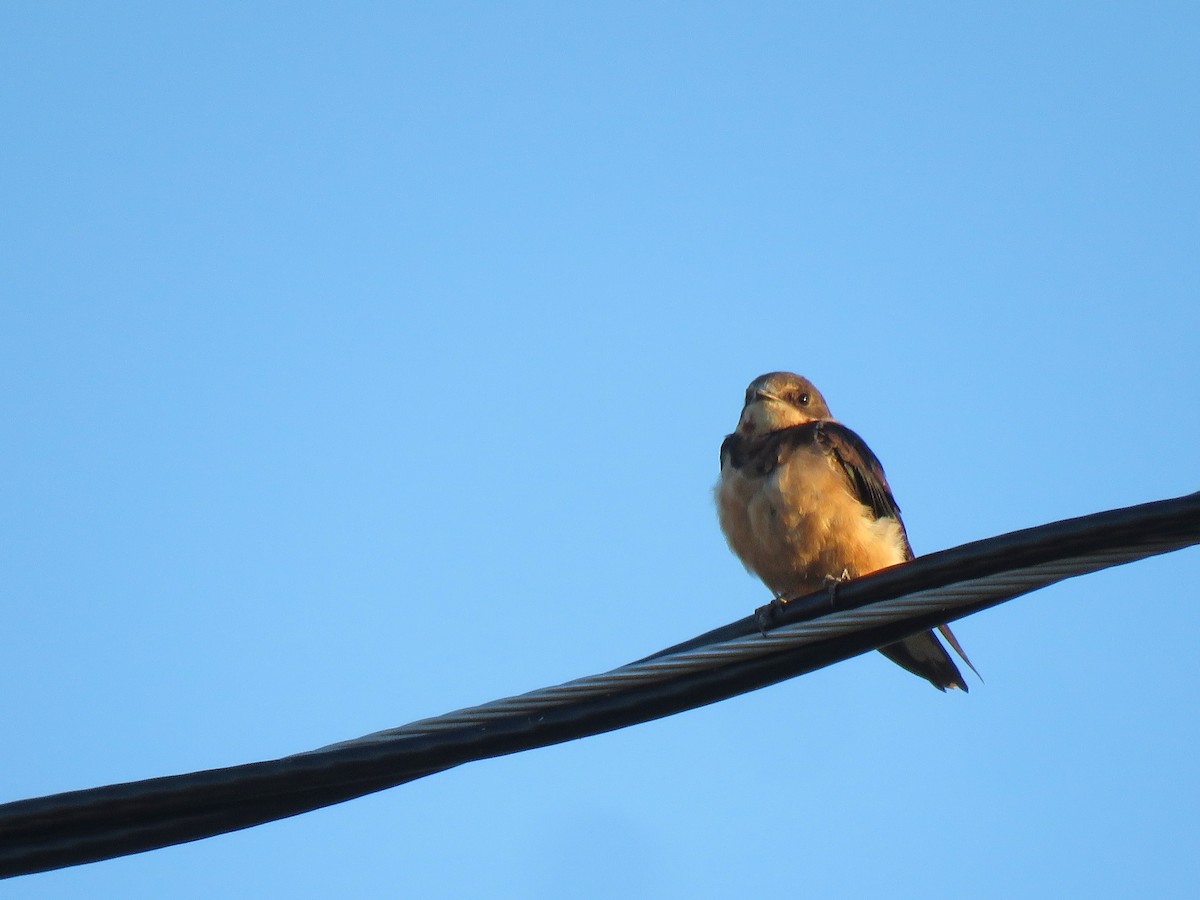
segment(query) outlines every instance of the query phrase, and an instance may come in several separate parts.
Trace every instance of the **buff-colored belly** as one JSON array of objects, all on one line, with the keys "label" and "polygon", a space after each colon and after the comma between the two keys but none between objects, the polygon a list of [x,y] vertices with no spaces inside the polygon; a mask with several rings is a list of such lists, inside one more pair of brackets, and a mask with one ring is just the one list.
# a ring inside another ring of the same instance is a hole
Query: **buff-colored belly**
[{"label": "buff-colored belly", "polygon": [[905,541],[899,522],[893,518],[874,519],[870,510],[850,494],[843,472],[822,451],[799,449],[766,478],[751,479],[729,466],[723,471],[716,492],[719,519],[729,545],[742,562],[777,595],[793,596],[822,588],[829,577],[858,576],[905,561]]}]

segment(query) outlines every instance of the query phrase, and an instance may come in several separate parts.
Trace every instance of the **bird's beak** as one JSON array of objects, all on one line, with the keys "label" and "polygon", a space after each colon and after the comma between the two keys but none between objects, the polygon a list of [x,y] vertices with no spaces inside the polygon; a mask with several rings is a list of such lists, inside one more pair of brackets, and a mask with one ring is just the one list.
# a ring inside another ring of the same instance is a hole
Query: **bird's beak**
[{"label": "bird's beak", "polygon": [[780,397],[767,391],[759,389],[755,391],[755,396],[760,399],[779,402],[783,402]]}]

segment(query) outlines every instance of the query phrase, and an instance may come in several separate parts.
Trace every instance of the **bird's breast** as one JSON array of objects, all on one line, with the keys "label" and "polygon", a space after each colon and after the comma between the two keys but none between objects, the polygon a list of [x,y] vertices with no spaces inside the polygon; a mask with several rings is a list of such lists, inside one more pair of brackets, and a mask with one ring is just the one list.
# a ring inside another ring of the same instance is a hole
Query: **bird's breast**
[{"label": "bird's breast", "polygon": [[817,447],[799,447],[769,473],[756,478],[748,467],[739,470],[726,463],[715,491],[721,527],[732,550],[775,594],[791,596],[820,589],[828,577],[837,578],[844,573],[855,576],[905,561],[906,543],[898,520],[888,517],[878,519],[851,493],[844,474],[834,460]]}]

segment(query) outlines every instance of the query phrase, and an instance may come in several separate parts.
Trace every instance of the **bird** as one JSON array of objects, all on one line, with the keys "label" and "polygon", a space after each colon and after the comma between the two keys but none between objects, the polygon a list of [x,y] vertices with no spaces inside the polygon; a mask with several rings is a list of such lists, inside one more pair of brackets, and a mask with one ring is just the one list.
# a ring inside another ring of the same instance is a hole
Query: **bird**
[{"label": "bird", "polygon": [[[714,489],[719,524],[733,553],[780,601],[826,588],[833,590],[839,582],[911,560],[914,556],[901,516],[879,460],[860,436],[833,418],[824,397],[807,378],[788,372],[772,372],[754,379],[746,390],[743,408],[734,432],[725,437],[720,450],[720,477]],[[931,630],[879,648],[885,656],[943,691],[950,688],[969,689],[955,662]],[[937,629],[974,672],[973,666],[948,626]]]}]

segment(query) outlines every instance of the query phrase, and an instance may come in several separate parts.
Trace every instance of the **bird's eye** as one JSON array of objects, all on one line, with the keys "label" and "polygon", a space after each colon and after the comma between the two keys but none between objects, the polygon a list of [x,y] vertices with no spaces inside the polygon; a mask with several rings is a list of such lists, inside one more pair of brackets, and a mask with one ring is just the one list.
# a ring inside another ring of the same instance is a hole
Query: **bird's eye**
[{"label": "bird's eye", "polygon": [[806,392],[801,392],[797,397],[797,401],[799,405],[803,406],[807,406],[809,402],[809,394]]}]

